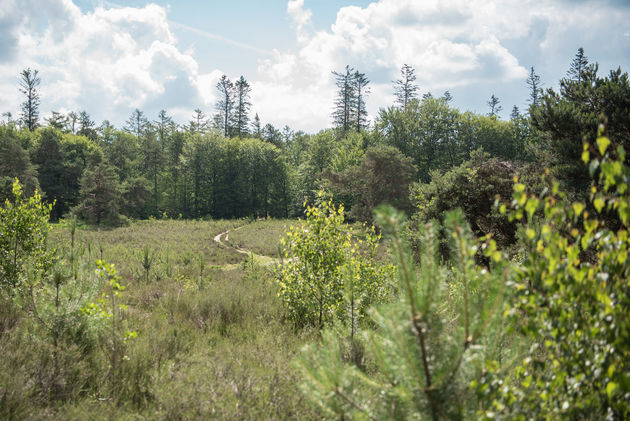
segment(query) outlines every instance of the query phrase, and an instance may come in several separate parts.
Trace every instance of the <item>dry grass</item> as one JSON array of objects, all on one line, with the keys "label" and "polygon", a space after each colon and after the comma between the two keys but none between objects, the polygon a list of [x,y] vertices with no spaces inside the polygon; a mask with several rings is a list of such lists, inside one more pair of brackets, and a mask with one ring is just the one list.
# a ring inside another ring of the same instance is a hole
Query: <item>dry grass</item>
[{"label": "dry grass", "polygon": [[[99,282],[94,274],[94,259],[102,257],[116,265],[127,288],[120,297],[129,306],[124,315],[126,326],[138,332],[138,338],[128,342],[118,400],[113,400],[106,388],[107,361],[90,327],[75,326],[76,332],[55,349],[45,331],[26,315],[20,316],[12,327],[0,336],[0,400],[5,407],[0,409],[0,418],[9,419],[257,419],[313,419],[318,417],[296,388],[297,380],[290,364],[300,347],[314,336],[311,332],[296,333],[284,318],[272,272],[233,250],[218,246],[212,239],[216,234],[242,225],[243,221],[147,221],[112,230],[78,229],[75,236],[76,282],[69,287],[87,290],[83,301],[98,299]],[[251,248],[262,254],[272,254],[266,246],[278,243],[279,235],[287,221],[268,221],[249,224],[238,241],[257,239]],[[71,254],[69,230],[64,224],[55,225],[49,242],[58,249],[58,257],[67,263]],[[153,257],[147,282],[142,262],[145,245]],[[63,385],[64,396],[55,394],[59,384]],[[12,317],[6,306],[2,312]]]},{"label": "dry grass", "polygon": [[270,219],[268,220],[254,221],[235,230],[231,230],[229,234],[229,243],[237,247],[245,248],[258,255],[267,256],[278,258],[280,250],[280,240],[285,234],[289,227],[300,222],[296,220],[278,220]]}]

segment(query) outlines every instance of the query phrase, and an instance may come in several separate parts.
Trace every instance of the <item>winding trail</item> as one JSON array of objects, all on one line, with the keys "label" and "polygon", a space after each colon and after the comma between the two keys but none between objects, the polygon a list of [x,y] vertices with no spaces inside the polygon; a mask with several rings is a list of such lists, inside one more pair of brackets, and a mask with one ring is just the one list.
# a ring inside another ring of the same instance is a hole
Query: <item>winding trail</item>
[{"label": "winding trail", "polygon": [[[236,247],[229,243],[229,236],[230,230],[227,230],[214,236],[214,242],[218,244],[220,247],[224,247],[235,251],[241,254],[252,256],[256,262],[264,266],[271,266],[280,263],[282,259],[268,256],[260,255],[254,253],[250,250],[245,248]],[[247,225],[243,225],[232,230],[232,232],[240,229]]]}]

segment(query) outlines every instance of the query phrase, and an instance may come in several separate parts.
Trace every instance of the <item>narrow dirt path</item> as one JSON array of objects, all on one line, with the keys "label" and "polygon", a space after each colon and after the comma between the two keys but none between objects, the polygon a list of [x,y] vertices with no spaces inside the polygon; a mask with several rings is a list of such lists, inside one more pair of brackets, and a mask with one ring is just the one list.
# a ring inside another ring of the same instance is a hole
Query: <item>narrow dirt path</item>
[{"label": "narrow dirt path", "polygon": [[[214,237],[214,241],[220,245],[224,247],[232,249],[239,253],[244,254],[248,254],[248,256],[251,252],[247,249],[235,247],[228,243],[229,239],[229,234],[230,230],[228,230],[218,234]],[[221,240],[223,236],[225,242]],[[243,227],[239,227],[234,230],[241,228]]]},{"label": "narrow dirt path", "polygon": [[[227,230],[218,234],[214,237],[214,241],[219,245],[233,250],[239,253],[251,256],[260,264],[264,266],[270,266],[281,262],[281,259],[268,256],[260,255],[253,253],[252,251],[245,248],[237,247],[234,246],[229,243],[229,236],[230,230]],[[246,226],[244,225],[231,230],[235,231],[242,228]]]}]

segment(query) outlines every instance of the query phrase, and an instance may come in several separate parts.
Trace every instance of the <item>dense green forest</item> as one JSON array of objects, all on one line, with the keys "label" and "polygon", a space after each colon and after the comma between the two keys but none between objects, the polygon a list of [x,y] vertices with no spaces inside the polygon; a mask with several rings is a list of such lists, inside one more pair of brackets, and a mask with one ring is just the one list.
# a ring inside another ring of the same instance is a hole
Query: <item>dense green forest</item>
[{"label": "dense green forest", "polygon": [[602,77],[580,48],[557,90],[545,89],[533,67],[525,83],[530,89],[528,110],[513,108],[508,121],[498,118],[502,102],[492,93],[485,116],[455,108],[449,91],[439,96],[421,92],[412,67],[405,65],[392,87],[396,100],[368,122],[369,78],[349,66],[334,75],[339,90],[332,107],[333,127],[311,134],[262,124],[257,114],[251,119],[250,86],[242,75],[235,83],[224,75],[216,86],[220,99],[211,118],[197,108],[189,124],[177,125],[165,110],[153,120],[137,109],[121,130],[106,121],[97,127],[86,111],[39,119],[39,73],[28,68],[21,73],[20,88],[25,98],[19,119],[0,123],[0,349],[0,418],[267,419],[627,419],[630,415],[630,268],[628,257],[630,210],[630,81],[620,68]]}]

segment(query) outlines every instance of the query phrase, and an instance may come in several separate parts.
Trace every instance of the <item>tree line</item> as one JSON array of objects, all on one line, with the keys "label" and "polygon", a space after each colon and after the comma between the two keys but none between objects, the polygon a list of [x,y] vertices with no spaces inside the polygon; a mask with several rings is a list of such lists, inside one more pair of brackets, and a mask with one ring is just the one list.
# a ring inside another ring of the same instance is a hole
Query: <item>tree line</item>
[{"label": "tree line", "polygon": [[[560,91],[546,90],[532,66],[526,82],[530,90],[528,111],[522,113],[514,106],[508,121],[497,117],[501,104],[493,93],[487,114],[463,112],[454,107],[448,90],[441,96],[420,92],[413,67],[404,64],[399,79],[393,81],[394,104],[380,109],[373,122],[368,123],[366,108],[370,82],[365,74],[347,65],[343,72],[333,72],[338,90],[332,108],[333,127],[314,134],[262,124],[257,114],[251,119],[251,87],[243,75],[234,83],[225,74],[217,84],[216,114],[211,118],[197,108],[188,124],[177,125],[165,109],[152,120],[137,108],[121,129],[105,121],[98,128],[86,111],[64,115],[54,111],[42,126],[39,119],[39,72],[29,69],[22,71],[19,87],[25,98],[19,120],[9,119],[0,125],[0,199],[8,198],[14,177],[19,177],[27,193],[39,188],[51,204],[54,200],[52,219],[59,219],[71,211],[95,223],[119,223],[126,218],[170,217],[195,218],[220,218],[268,216],[289,217],[302,215],[304,201],[312,202],[316,191],[323,189],[345,206],[351,218],[370,220],[372,207],[384,201],[412,213],[417,210],[420,187],[409,188],[414,182],[419,186],[446,180],[443,175],[462,166],[475,173],[490,161],[514,169],[506,177],[528,165],[533,174],[545,165],[570,187],[584,191],[585,180],[579,170],[581,138],[599,123],[599,114],[611,115],[624,105],[628,77],[619,70],[602,79],[595,64],[591,64],[580,48],[560,86]],[[619,118],[609,128],[613,137],[625,134],[627,118]],[[481,149],[488,158],[470,160]]]}]

